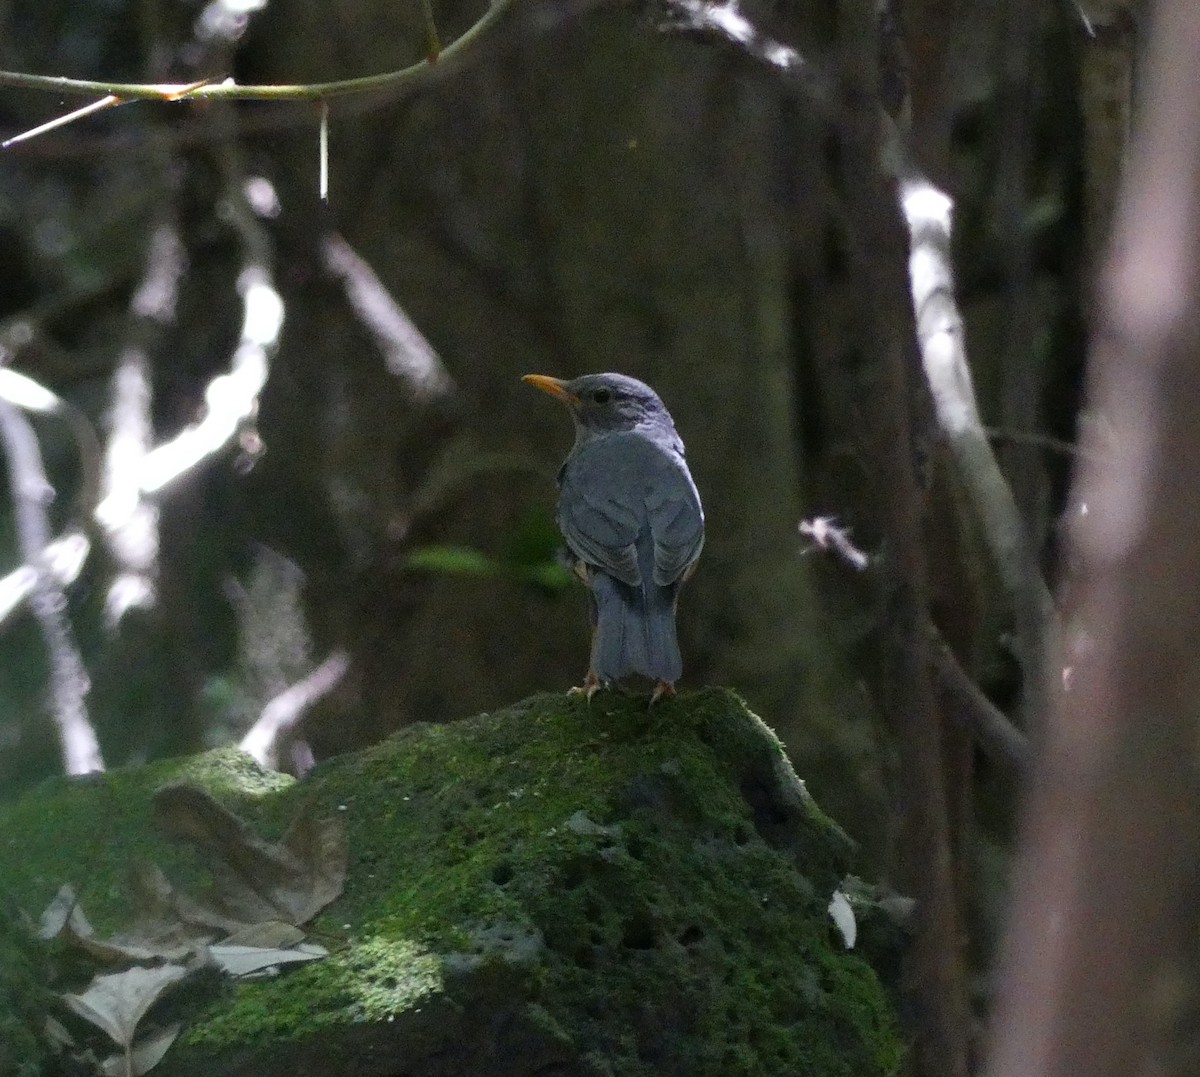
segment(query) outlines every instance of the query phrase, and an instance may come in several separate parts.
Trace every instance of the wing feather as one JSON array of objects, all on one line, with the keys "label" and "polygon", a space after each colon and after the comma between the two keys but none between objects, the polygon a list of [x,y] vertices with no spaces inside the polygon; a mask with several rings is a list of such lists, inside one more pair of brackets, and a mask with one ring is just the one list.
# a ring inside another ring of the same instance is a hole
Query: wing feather
[{"label": "wing feather", "polygon": [[666,587],[684,576],[700,555],[704,537],[704,521],[699,497],[680,453],[635,432],[626,432],[584,444],[569,457],[561,473],[558,523],[574,555],[632,587],[643,584],[637,553],[638,538],[648,530],[654,545],[654,583]]}]

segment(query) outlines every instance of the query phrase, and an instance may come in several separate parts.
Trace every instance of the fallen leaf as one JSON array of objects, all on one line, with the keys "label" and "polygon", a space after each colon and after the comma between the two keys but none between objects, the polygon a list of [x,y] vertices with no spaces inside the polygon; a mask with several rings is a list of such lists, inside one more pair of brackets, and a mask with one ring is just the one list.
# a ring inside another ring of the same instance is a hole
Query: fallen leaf
[{"label": "fallen leaf", "polygon": [[71,884],[63,884],[41,915],[37,931],[38,938],[43,941],[50,941],[57,938],[64,932],[72,918],[76,917],[87,932],[91,934],[91,928],[78,908],[77,897]]},{"label": "fallen leaf", "polygon": [[42,914],[37,933],[43,941],[59,941],[83,950],[100,962],[113,965],[159,961],[184,961],[195,953],[198,947],[217,935],[211,931],[202,935],[184,931],[178,917],[149,922],[145,918],[131,931],[106,939],[97,937],[70,884],[64,884]]},{"label": "fallen leaf", "polygon": [[129,1052],[111,1056],[103,1061],[101,1065],[105,1077],[140,1077],[158,1065],[178,1036],[183,1026],[179,1023],[173,1023],[144,1037],[135,1044]]},{"label": "fallen leaf", "polygon": [[246,925],[275,919],[300,926],[340,895],[346,879],[347,853],[344,822],[336,817],[320,819],[305,810],[294,820],[279,843],[268,842],[254,833],[248,825],[202,790],[192,785],[178,784],[161,788],[153,798],[158,824],[171,835],[197,845],[207,855],[216,883],[211,902],[195,902],[190,915],[223,917],[226,930],[235,931]]},{"label": "fallen leaf", "polygon": [[273,975],[281,965],[312,962],[328,956],[328,950],[317,944],[302,944],[293,948],[277,948],[219,944],[210,947],[209,951],[213,960],[228,974],[240,978]]},{"label": "fallen leaf", "polygon": [[46,1039],[54,1051],[59,1052],[76,1046],[75,1039],[67,1028],[53,1016],[47,1015],[45,1019],[44,1031]]},{"label": "fallen leaf", "polygon": [[834,892],[827,911],[842,937],[846,949],[853,949],[856,943],[857,927],[855,914],[847,895],[840,888]]},{"label": "fallen leaf", "polygon": [[255,947],[290,948],[303,941],[305,933],[297,927],[280,921],[266,921],[260,924],[248,925],[222,941],[222,945],[238,945]]},{"label": "fallen leaf", "polygon": [[60,996],[73,1013],[104,1031],[120,1048],[129,1048],[133,1043],[137,1024],[167,988],[186,977],[190,971],[181,966],[168,964],[152,968],[134,967],[121,972],[96,975],[82,994],[65,993]]}]

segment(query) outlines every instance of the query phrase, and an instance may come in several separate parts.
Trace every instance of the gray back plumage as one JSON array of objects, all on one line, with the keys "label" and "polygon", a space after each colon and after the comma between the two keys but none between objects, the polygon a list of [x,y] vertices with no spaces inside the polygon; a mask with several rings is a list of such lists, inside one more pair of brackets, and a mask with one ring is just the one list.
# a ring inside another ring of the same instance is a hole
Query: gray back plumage
[{"label": "gray back plumage", "polygon": [[648,385],[619,374],[583,376],[565,384],[579,403],[571,408],[576,425],[576,441],[561,470],[557,521],[573,554],[591,568],[596,629],[591,668],[603,682],[635,672],[669,683],[679,678],[682,666],[675,630],[675,609],[679,587],[700,555],[704,540],[704,518],[699,495],[686,464],[683,444],[663,403]]}]

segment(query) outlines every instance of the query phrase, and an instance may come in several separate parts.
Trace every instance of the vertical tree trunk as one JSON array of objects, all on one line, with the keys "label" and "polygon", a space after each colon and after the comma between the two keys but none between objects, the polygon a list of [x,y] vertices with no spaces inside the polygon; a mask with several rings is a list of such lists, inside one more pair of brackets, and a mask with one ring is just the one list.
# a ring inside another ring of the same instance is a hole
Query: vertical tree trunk
[{"label": "vertical tree trunk", "polygon": [[922,538],[920,496],[915,474],[913,389],[919,364],[906,269],[907,249],[895,192],[880,170],[881,114],[875,83],[874,15],[871,3],[846,1],[841,6],[845,47],[842,125],[843,180],[848,199],[849,219],[858,223],[852,239],[852,255],[862,294],[862,339],[872,373],[863,405],[867,454],[876,479],[878,513],[887,546],[881,569],[887,619],[881,666],[881,703],[894,732],[899,754],[901,823],[896,854],[897,882],[917,899],[916,937],[905,979],[916,1019],[916,1070],[920,1077],[966,1077],[968,1020],[962,942],[951,856],[940,718],[930,668],[928,572]]},{"label": "vertical tree trunk", "polygon": [[1200,10],[1192,0],[1164,0],[1151,46],[1145,112],[1121,199],[1112,251],[1103,279],[1091,370],[1091,440],[1074,493],[1071,551],[1076,567],[1063,674],[1029,803],[995,1031],[992,1077],[1106,1077],[1167,1070],[1151,1058],[1170,1046],[1154,1031],[1172,1023],[1171,1010],[1196,987],[1197,969],[1184,963],[1196,917],[1184,887],[1194,873],[1197,844],[1196,700],[1200,698],[1200,665],[1193,650],[1200,631],[1200,383],[1200,100],[1193,84],[1200,50]]}]

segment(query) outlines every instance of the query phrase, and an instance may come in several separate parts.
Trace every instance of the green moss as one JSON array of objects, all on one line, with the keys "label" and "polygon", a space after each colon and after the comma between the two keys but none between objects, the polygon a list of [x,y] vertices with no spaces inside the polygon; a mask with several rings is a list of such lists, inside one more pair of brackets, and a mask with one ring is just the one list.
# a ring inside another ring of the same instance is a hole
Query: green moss
[{"label": "green moss", "polygon": [[0,1074],[13,1077],[37,1077],[42,1071],[46,1053],[39,1034],[47,1011],[45,956],[38,953],[27,930],[7,912],[0,908]]},{"label": "green moss", "polygon": [[256,1040],[288,1040],[319,1033],[323,1029],[363,1022],[387,1020],[438,994],[443,989],[442,964],[438,957],[404,939],[395,940],[375,936],[354,941],[322,962],[302,968],[278,979],[248,983],[238,991],[237,1005],[231,1009],[218,1003],[186,1032],[184,1042],[207,1048]]},{"label": "green moss", "polygon": [[99,931],[113,929],[128,920],[127,874],[134,860],[157,863],[174,879],[190,887],[208,881],[207,871],[190,851],[170,842],[154,828],[151,798],[154,789],[174,781],[192,781],[203,786],[231,809],[243,815],[253,815],[262,799],[295,784],[288,776],[265,771],[239,750],[228,747],[202,755],[76,779],[53,779],[0,812],[0,898],[20,907],[36,919],[64,882],[72,883],[89,918]]},{"label": "green moss", "polygon": [[64,880],[77,884],[89,916],[115,921],[124,866],[132,855],[148,856],[186,884],[204,868],[151,834],[149,796],[159,784],[184,777],[201,782],[268,834],[279,833],[305,802],[346,819],[351,857],[345,892],[315,923],[316,936],[334,951],[329,959],[268,981],[240,985],[192,1022],[178,1048],[182,1053],[312,1040],[339,1029],[366,1026],[431,1006],[474,1012],[467,996],[523,1008],[522,1021],[547,1042],[570,1045],[599,1072],[617,1074],[757,1075],[784,1072],[863,1077],[893,1073],[901,1051],[891,1011],[870,968],[834,943],[824,907],[852,849],[843,834],[807,797],[771,732],[730,692],[708,689],[647,709],[644,701],[605,691],[591,702],[550,694],[454,725],[412,727],[371,750],[326,762],[302,783],[280,782],[228,752],[108,777],[96,785],[57,785],[0,812],[0,833],[21,835],[0,846],[0,880],[35,912]]}]

